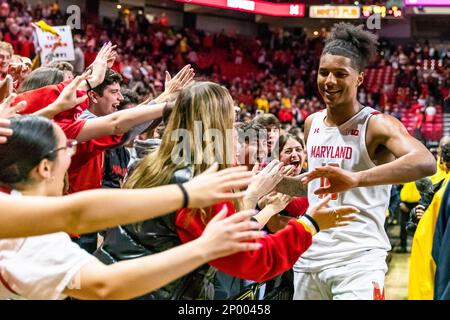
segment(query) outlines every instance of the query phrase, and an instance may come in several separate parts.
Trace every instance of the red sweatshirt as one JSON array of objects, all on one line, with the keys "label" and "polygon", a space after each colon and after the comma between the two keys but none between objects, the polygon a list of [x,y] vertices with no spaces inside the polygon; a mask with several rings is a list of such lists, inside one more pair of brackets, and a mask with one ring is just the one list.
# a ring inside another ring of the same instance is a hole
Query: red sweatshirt
[{"label": "red sweatshirt", "polygon": [[[264,282],[290,269],[299,258],[309,247],[312,241],[311,233],[300,223],[296,219],[292,219],[285,228],[274,234],[265,237],[258,240],[264,246],[258,250],[241,252],[209,262],[210,265],[232,276],[248,280],[252,280],[258,282]],[[203,224],[199,215],[192,217],[189,216],[189,210],[183,209],[178,211],[176,219],[177,232],[182,242],[186,243],[199,237],[205,229],[205,225]],[[213,215],[217,214],[225,204],[228,208],[228,216],[235,213],[233,204],[229,202],[213,205]]]},{"label": "red sweatshirt", "polygon": [[294,197],[291,202],[287,205],[285,209],[291,217],[297,217],[303,215],[307,210],[309,206],[309,203],[307,197]]}]

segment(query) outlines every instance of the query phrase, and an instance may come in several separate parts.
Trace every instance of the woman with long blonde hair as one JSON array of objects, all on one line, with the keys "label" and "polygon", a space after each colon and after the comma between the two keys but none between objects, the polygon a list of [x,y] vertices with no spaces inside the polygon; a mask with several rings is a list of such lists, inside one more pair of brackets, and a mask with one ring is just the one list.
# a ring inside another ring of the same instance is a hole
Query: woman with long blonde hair
[{"label": "woman with long blonde hair", "polygon": [[[174,106],[159,148],[140,162],[125,184],[125,188],[145,188],[186,181],[206,170],[211,163],[218,162],[221,169],[233,166],[234,152],[233,130],[234,120],[233,100],[226,88],[212,82],[198,82],[182,90]],[[247,190],[246,199],[243,203],[233,203],[229,201],[198,210],[182,209],[167,216],[108,230],[104,242],[95,254],[103,262],[110,263],[156,253],[182,243],[192,241],[202,234],[207,222],[222,209],[226,207],[230,216],[243,207],[254,206],[259,198],[272,190],[278,181],[282,166],[276,161],[263,169],[263,179],[258,175]],[[344,207],[336,209],[342,217],[339,223],[329,209],[320,209],[329,201],[328,197],[320,204],[310,208],[307,217],[289,222],[287,226],[275,234],[267,236],[258,241],[262,246],[261,250],[236,254],[209,262],[210,265],[234,277],[261,282],[269,279],[291,268],[300,255],[311,245],[312,237],[319,230],[343,225],[353,217],[349,215],[357,211],[352,207]],[[143,297],[150,299],[189,299],[212,298],[211,287],[214,270],[206,265],[167,286]]]}]

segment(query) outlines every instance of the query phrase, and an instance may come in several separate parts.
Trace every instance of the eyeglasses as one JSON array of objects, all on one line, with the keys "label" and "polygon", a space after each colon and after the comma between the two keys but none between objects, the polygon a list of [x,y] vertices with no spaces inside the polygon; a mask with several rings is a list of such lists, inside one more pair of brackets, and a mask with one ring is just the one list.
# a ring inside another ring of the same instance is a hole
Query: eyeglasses
[{"label": "eyeglasses", "polygon": [[68,139],[65,147],[63,147],[54,149],[47,153],[43,158],[46,158],[52,154],[56,153],[59,151],[63,150],[67,150],[69,155],[69,156],[73,156],[76,152],[78,143],[76,140],[70,139],[69,140]]}]

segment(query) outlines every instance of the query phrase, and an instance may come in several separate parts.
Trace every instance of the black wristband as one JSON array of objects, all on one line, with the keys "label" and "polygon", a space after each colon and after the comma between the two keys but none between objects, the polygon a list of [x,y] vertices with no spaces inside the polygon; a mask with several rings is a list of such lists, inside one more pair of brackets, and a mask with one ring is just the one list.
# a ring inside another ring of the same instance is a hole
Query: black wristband
[{"label": "black wristband", "polygon": [[181,190],[183,194],[183,204],[182,208],[188,208],[189,201],[189,197],[187,192],[183,185],[184,184],[179,183],[177,184],[178,186]]},{"label": "black wristband", "polygon": [[90,84],[88,80],[86,78],[85,80],[87,84],[89,89],[86,91],[92,91],[93,89]]},{"label": "black wristband", "polygon": [[310,215],[306,214],[302,215],[309,220],[314,226],[315,227],[317,232],[321,231],[320,230],[320,229],[317,223]]}]

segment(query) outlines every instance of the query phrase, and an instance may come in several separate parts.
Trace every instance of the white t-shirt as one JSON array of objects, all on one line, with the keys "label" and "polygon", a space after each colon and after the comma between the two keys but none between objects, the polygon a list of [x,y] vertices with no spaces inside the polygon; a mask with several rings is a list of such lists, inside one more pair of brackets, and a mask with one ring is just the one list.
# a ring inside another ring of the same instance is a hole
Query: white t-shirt
[{"label": "white t-shirt", "polygon": [[[82,249],[76,244],[71,241],[69,236],[63,232],[59,232],[51,234],[24,238],[4,239],[0,239],[0,299],[20,299],[53,300],[66,298],[63,292],[71,282],[75,276],[83,266],[97,259]],[[17,192],[13,192],[12,195],[21,195]]]}]

